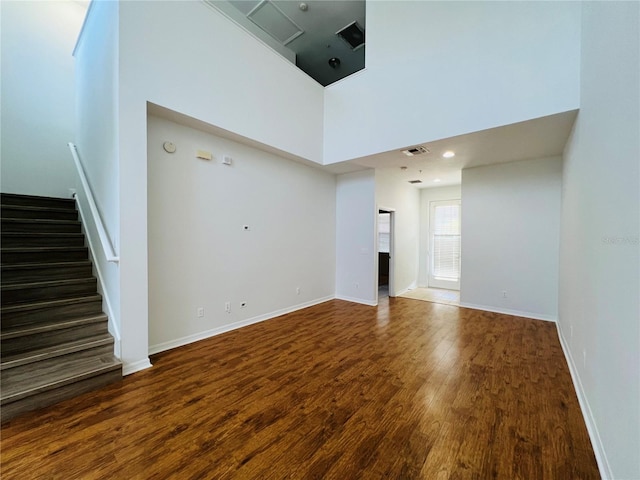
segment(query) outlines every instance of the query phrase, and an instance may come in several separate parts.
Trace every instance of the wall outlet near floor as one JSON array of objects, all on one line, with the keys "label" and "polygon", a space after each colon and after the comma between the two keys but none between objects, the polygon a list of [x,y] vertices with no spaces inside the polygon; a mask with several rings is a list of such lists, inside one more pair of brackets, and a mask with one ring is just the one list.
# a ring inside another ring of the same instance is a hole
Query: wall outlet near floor
[{"label": "wall outlet near floor", "polygon": [[586,368],[586,364],[587,356],[586,348],[584,348],[583,351],[583,367]]},{"label": "wall outlet near floor", "polygon": [[502,298],[507,298],[507,292],[508,291],[504,290],[502,292]]},{"label": "wall outlet near floor", "polygon": [[355,282],[354,285],[356,289],[359,289],[359,283],[357,282]]},{"label": "wall outlet near floor", "polygon": [[197,317],[200,317],[198,318],[204,317],[204,308],[202,307],[198,307],[197,310]]},{"label": "wall outlet near floor", "polygon": [[300,287],[296,287],[296,295],[300,295],[301,290]]},{"label": "wall outlet near floor", "polygon": [[231,304],[228,300],[226,303],[225,301],[225,312],[230,313],[231,311]]}]

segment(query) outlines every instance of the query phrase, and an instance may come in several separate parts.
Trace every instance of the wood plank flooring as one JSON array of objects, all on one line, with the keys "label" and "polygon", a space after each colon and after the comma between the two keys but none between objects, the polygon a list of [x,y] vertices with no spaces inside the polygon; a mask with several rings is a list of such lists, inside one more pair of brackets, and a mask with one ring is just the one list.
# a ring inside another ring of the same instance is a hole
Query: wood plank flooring
[{"label": "wood plank flooring", "polygon": [[379,307],[369,307],[336,300],[154,356],[152,368],[127,377],[122,382],[15,419],[2,427],[1,479],[327,479],[599,479],[595,459],[553,323],[531,320],[408,299],[383,299]]}]

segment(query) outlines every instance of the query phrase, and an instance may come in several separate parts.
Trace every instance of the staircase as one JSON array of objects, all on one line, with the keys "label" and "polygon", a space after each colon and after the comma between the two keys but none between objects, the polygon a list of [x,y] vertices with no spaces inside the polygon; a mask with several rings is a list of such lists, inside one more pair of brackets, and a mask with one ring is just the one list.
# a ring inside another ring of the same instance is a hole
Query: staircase
[{"label": "staircase", "polygon": [[97,285],[73,199],[68,199],[0,194],[1,229],[1,267],[0,288],[1,292],[0,367],[0,414],[2,423],[24,412],[40,408],[100,387],[122,378],[122,365],[113,355],[114,341],[107,329],[108,321],[102,310],[102,298],[97,292]]}]

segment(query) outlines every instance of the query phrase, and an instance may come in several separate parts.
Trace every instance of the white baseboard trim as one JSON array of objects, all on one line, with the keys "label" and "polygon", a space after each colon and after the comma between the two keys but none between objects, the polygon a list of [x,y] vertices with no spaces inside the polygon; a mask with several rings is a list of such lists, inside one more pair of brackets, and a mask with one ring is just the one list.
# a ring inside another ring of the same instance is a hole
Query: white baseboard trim
[{"label": "white baseboard trim", "polygon": [[586,396],[572,356],[561,330],[559,322],[557,325],[557,332],[564,355],[567,362],[572,380],[577,396],[583,417],[589,434],[601,477],[604,480],[613,479],[614,477],[609,464],[590,406]]},{"label": "white baseboard trim", "polygon": [[228,324],[212,329],[201,332],[158,344],[149,346],[149,355],[172,349],[205,339],[250,325],[271,319],[276,317],[319,304],[334,299],[334,296],[327,296],[307,302],[299,304],[244,320]]},{"label": "white baseboard trim", "polygon": [[521,317],[552,322],[557,323],[557,318],[553,316],[547,315],[543,315],[535,313],[523,311],[507,309],[495,308],[497,307],[465,303],[460,302],[459,306],[461,307],[491,312],[496,313],[504,314]]},{"label": "white baseboard trim", "polygon": [[73,189],[74,197],[81,220],[83,230],[89,246],[89,250],[93,266],[97,274],[98,279],[99,291],[103,300],[103,306],[106,310],[108,321],[108,331],[114,338],[114,354],[117,358],[121,358],[121,336],[118,328],[108,292],[104,287],[105,283],[103,274],[96,256],[96,250],[89,234],[86,230],[87,221],[80,201],[75,193],[75,189]]},{"label": "white baseboard trim", "polygon": [[361,304],[369,306],[378,306],[377,302],[368,300],[355,298],[346,296],[338,295],[337,294],[334,298],[338,300],[348,301],[349,302]]},{"label": "white baseboard trim", "polygon": [[418,287],[414,284],[413,284],[408,287],[399,291],[396,291],[395,294],[396,297],[399,296],[403,295],[417,288]]},{"label": "white baseboard trim", "polygon": [[135,362],[123,364],[123,377],[145,369],[152,367],[151,361],[147,358]]}]

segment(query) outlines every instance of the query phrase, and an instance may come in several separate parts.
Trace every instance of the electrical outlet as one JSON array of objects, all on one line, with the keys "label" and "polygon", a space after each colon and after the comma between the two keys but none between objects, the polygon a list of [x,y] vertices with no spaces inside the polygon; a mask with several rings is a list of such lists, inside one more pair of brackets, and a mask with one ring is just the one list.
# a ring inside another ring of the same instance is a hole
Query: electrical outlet
[{"label": "electrical outlet", "polygon": [[586,364],[587,356],[586,348],[584,349],[583,350],[583,367],[586,368]]},{"label": "electrical outlet", "polygon": [[230,313],[231,311],[231,303],[227,301],[226,303],[225,301],[225,312]]},{"label": "electrical outlet", "polygon": [[300,287],[297,287],[296,290],[296,294],[299,295],[300,295],[301,290]]},{"label": "electrical outlet", "polygon": [[245,308],[247,306],[247,302],[244,302],[244,301],[240,303],[240,308]]},{"label": "electrical outlet", "polygon": [[356,289],[359,289],[359,283],[357,282],[354,283]]},{"label": "electrical outlet", "polygon": [[574,326],[570,325],[570,339],[572,339],[573,335],[573,327]]},{"label": "electrical outlet", "polygon": [[502,291],[502,296],[503,298],[507,298],[507,291],[505,290]]},{"label": "electrical outlet", "polygon": [[202,307],[198,307],[197,310],[197,317],[200,317],[198,318],[204,317],[204,308]]}]

